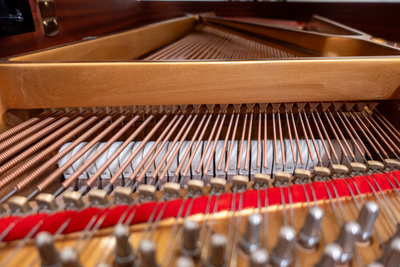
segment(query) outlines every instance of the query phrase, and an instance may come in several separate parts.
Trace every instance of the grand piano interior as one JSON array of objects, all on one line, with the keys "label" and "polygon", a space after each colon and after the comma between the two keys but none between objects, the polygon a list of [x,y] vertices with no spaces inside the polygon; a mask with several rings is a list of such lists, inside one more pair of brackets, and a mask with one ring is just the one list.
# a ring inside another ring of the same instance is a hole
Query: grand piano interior
[{"label": "grand piano interior", "polygon": [[[0,40],[0,191],[0,266],[142,266],[214,267],[231,266],[370,266],[399,266],[400,258],[400,193],[400,120],[400,47],[399,3],[256,2],[114,1],[101,0],[67,1],[33,1],[29,2],[35,31],[27,27],[24,34],[5,34]],[[27,23],[26,6],[20,9]]]}]

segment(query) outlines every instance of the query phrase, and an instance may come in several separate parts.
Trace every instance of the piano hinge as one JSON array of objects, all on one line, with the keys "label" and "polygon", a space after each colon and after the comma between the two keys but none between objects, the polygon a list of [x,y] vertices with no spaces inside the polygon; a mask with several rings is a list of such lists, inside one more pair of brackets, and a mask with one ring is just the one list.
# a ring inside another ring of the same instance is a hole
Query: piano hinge
[{"label": "piano hinge", "polygon": [[40,13],[42,21],[42,24],[45,36],[50,37],[56,36],[59,32],[58,20],[56,16],[55,11],[54,0],[37,0]]}]

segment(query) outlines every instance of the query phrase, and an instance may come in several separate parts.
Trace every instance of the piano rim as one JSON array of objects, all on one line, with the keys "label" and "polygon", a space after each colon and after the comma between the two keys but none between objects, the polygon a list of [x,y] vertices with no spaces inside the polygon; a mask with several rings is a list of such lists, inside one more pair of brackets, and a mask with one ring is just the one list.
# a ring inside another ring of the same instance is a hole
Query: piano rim
[{"label": "piano rim", "polygon": [[[10,109],[32,109],[147,105],[212,104],[268,103],[330,101],[354,101],[400,99],[400,56],[375,56],[367,57],[314,58],[310,57],[285,60],[217,60],[195,61],[112,61],[90,62],[20,62],[4,59],[0,61],[0,115]],[[145,26],[131,31],[136,32],[151,29],[157,32],[173,28],[178,29],[175,37],[182,35],[196,23],[196,16],[191,15],[182,18],[178,18]],[[0,120],[0,129],[5,123]],[[81,42],[90,45],[91,41]]]}]

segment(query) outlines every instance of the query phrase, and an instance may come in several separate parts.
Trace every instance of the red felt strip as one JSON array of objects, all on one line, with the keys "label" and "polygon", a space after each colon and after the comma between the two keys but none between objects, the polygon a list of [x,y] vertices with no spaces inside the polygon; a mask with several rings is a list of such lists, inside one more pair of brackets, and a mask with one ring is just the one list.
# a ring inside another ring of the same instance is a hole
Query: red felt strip
[{"label": "red felt strip", "polygon": [[[123,214],[125,217],[124,222],[134,211],[134,215],[131,224],[146,222],[151,215],[153,211],[156,207],[155,220],[165,204],[166,206],[161,219],[176,217],[183,202],[184,206],[181,216],[185,216],[191,201],[193,201],[190,215],[205,213],[207,204],[209,200],[207,196],[202,196],[192,200],[188,199],[184,200],[180,199],[167,202],[151,202],[133,206],[122,205],[110,208],[98,208],[93,207],[87,208],[81,211],[60,211],[53,214],[42,213],[25,216],[11,216],[0,219],[0,233],[6,230],[9,225],[14,224],[13,228],[6,236],[3,241],[10,241],[20,239],[27,235],[37,224],[42,223],[36,234],[42,231],[47,231],[51,233],[55,233],[63,226],[67,225],[63,232],[65,234],[81,231],[90,223],[94,226],[101,219],[101,228],[109,227],[117,224]],[[392,186],[389,181],[398,189],[398,185],[395,180],[400,181],[400,171],[394,171],[389,173],[360,176],[346,179],[353,193],[357,195],[353,182],[357,185],[362,194],[371,193],[372,191],[367,181],[367,179],[377,192],[376,180],[383,191],[391,190]],[[306,193],[302,185],[292,185],[290,188],[293,203],[306,202],[305,192],[311,201],[313,199],[310,185],[306,185]],[[326,183],[333,196],[334,194],[332,183],[334,184],[340,197],[351,196],[348,187],[343,179],[336,179]],[[248,190],[243,193],[243,209],[257,207],[257,190]],[[217,211],[230,210],[232,202],[232,193],[226,193],[219,196]],[[281,204],[280,188],[270,188],[267,190],[268,196],[268,206]],[[322,182],[314,182],[312,185],[318,200],[329,199],[325,186]],[[211,197],[209,212],[213,211],[217,199],[216,195]],[[261,206],[265,207],[265,190],[260,190]],[[289,203],[287,188],[283,188],[285,203]],[[238,194],[235,199],[235,209],[238,209],[240,198]]]}]

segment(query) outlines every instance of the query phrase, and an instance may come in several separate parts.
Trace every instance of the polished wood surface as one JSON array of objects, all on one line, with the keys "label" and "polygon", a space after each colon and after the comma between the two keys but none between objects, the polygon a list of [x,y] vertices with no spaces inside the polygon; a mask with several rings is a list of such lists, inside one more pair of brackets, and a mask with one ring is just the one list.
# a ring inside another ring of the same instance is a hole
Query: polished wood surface
[{"label": "polished wood surface", "polygon": [[108,0],[55,0],[55,6],[60,28],[60,34],[51,38],[44,36],[42,26],[39,18],[36,0],[30,0],[32,10],[36,28],[35,32],[0,39],[0,57],[5,57],[67,43],[78,41],[87,36],[100,36],[130,29],[151,23],[184,15],[186,12],[195,13],[214,11],[220,16],[244,16],[263,17],[304,21],[308,21],[314,13],[328,18],[373,35],[395,41],[399,41],[400,31],[400,11],[399,4],[391,3],[327,3],[245,2],[182,2],[168,1],[164,2],[154,1]]},{"label": "polished wood surface", "polygon": [[173,19],[124,32],[90,40],[80,42],[73,44],[67,45],[54,49],[47,49],[44,51],[23,56],[10,58],[10,61],[31,61],[35,62],[46,61],[74,61],[78,62],[93,61],[123,61],[135,59],[153,50],[175,41],[189,33],[193,30],[197,22],[195,16],[185,16]]},{"label": "polished wood surface", "polygon": [[54,37],[45,37],[36,0],[30,0],[30,4],[32,11],[36,30],[35,32],[4,38],[0,38],[0,57],[8,56],[67,43],[78,41],[86,37],[103,35],[133,28],[140,25],[140,18],[138,15],[140,11],[140,2],[135,1],[123,0],[72,0],[65,1],[61,0],[55,1],[55,7],[59,25],[60,33]]},{"label": "polished wood surface", "polygon": [[8,63],[0,64],[0,78],[3,82],[2,93],[2,104],[5,109],[25,109],[75,107],[149,105],[207,104],[269,103],[323,101],[349,101],[399,99],[400,69],[400,58],[379,58],[361,59],[354,58],[332,59],[266,60],[243,61],[167,62],[92,62],[77,64],[73,62],[59,63]]}]

